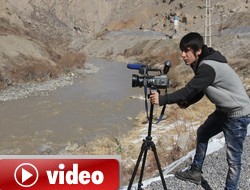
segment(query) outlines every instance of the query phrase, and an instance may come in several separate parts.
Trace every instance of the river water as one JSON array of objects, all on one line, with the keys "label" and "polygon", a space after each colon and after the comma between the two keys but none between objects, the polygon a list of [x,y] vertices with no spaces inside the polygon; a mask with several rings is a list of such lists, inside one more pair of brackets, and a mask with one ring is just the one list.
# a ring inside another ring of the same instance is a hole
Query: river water
[{"label": "river water", "polygon": [[104,136],[109,136],[113,137],[125,134],[132,128],[134,120],[128,120],[129,117],[135,118],[138,113],[144,109],[144,102],[137,99],[131,99],[131,96],[143,93],[143,89],[131,87],[132,74],[137,73],[126,68],[126,64],[113,61],[94,59],[89,62],[100,68],[98,73],[86,76],[80,79],[76,79],[73,84],[56,90],[51,92],[46,96],[33,96],[26,98],[10,101],[5,101],[0,104],[0,125],[1,129],[0,138],[0,154],[41,154],[46,153],[53,154],[57,154],[69,144],[77,143],[80,145]]}]

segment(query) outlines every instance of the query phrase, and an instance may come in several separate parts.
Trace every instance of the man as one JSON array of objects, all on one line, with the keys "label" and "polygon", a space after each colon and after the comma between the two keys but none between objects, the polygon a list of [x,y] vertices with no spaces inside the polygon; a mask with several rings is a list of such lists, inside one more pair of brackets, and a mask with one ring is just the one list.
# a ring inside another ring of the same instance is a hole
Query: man
[{"label": "man", "polygon": [[219,52],[207,47],[204,43],[203,38],[200,34],[192,32],[183,37],[180,43],[181,55],[186,65],[190,65],[194,72],[195,76],[188,82],[186,86],[170,94],[160,95],[157,92],[150,95],[150,100],[152,104],[157,104],[161,105],[177,103],[182,108],[186,108],[190,105],[195,103],[201,99],[204,94],[216,105],[216,109],[197,130],[197,140],[196,151],[192,165],[188,170],[176,172],[175,176],[180,179],[189,181],[197,184],[201,184],[201,179],[202,167],[206,154],[209,139],[213,136],[221,132],[224,133],[227,150],[226,154],[228,165],[228,171],[225,186],[225,190],[237,190],[241,168],[241,157],[243,149],[243,143],[247,133],[247,126],[250,122],[250,100],[238,76],[228,64],[226,58]]}]

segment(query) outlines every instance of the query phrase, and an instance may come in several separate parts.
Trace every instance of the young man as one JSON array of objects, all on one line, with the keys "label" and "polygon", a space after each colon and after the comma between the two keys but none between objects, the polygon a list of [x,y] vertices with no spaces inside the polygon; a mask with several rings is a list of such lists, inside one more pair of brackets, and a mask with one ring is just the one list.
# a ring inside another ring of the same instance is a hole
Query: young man
[{"label": "young man", "polygon": [[200,34],[192,32],[183,37],[180,43],[181,55],[186,65],[190,65],[194,72],[195,76],[188,82],[186,86],[170,94],[160,95],[157,93],[150,94],[150,100],[152,104],[157,104],[161,105],[177,103],[182,108],[186,108],[190,105],[195,103],[201,99],[204,94],[216,105],[216,109],[197,130],[197,138],[196,153],[190,169],[184,171],[180,171],[175,174],[176,177],[183,180],[187,180],[201,185],[201,179],[202,167],[206,154],[209,139],[220,132],[224,133],[227,150],[226,154],[228,165],[228,171],[225,186],[225,190],[237,190],[241,168],[241,157],[243,149],[243,143],[247,133],[247,126],[250,122],[250,100],[238,76],[228,64],[226,58],[219,52],[207,47],[204,43],[203,38]]}]

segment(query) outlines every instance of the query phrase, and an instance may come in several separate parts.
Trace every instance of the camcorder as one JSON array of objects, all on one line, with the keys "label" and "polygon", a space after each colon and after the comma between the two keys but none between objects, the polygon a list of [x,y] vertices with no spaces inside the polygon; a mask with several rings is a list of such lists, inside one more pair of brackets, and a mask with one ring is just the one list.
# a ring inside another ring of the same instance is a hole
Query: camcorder
[{"label": "camcorder", "polygon": [[[138,70],[141,76],[134,74],[132,76],[132,87],[145,87],[161,89],[165,89],[169,87],[169,80],[167,76],[167,74],[171,66],[171,62],[169,61],[165,61],[163,70],[155,68],[152,68],[146,65],[140,64],[142,63],[137,63],[127,64],[127,68],[135,70]],[[153,73],[155,74],[153,75],[149,75]]]}]

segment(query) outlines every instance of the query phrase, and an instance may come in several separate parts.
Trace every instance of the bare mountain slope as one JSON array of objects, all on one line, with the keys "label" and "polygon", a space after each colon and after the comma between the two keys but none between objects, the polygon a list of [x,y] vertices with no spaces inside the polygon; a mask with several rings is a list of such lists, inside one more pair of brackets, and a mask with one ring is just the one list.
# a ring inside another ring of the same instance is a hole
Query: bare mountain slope
[{"label": "bare mountain slope", "polygon": [[[119,0],[108,0],[104,1],[92,0],[81,1],[81,0],[64,1],[53,0],[49,1],[39,0],[21,0],[17,1],[5,0],[1,0],[0,17],[0,82],[2,87],[14,84],[21,81],[38,80],[57,76],[69,67],[82,66],[86,56],[93,56],[109,58],[123,61],[140,60],[150,64],[161,63],[163,60],[170,59],[177,65],[180,61],[178,58],[178,41],[181,36],[190,31],[197,31],[203,33],[204,29],[205,13],[205,0],[198,0],[190,1],[186,0],[178,1],[169,1],[165,2],[158,0],[137,0],[133,1]],[[212,3],[211,9],[212,19],[212,42],[215,47],[219,49],[234,61],[239,59],[248,62],[249,52],[246,47],[249,45],[249,10],[247,1],[243,0],[220,0]],[[174,36],[173,19],[174,15],[180,16],[178,34]],[[232,44],[234,48],[229,48]]]}]

